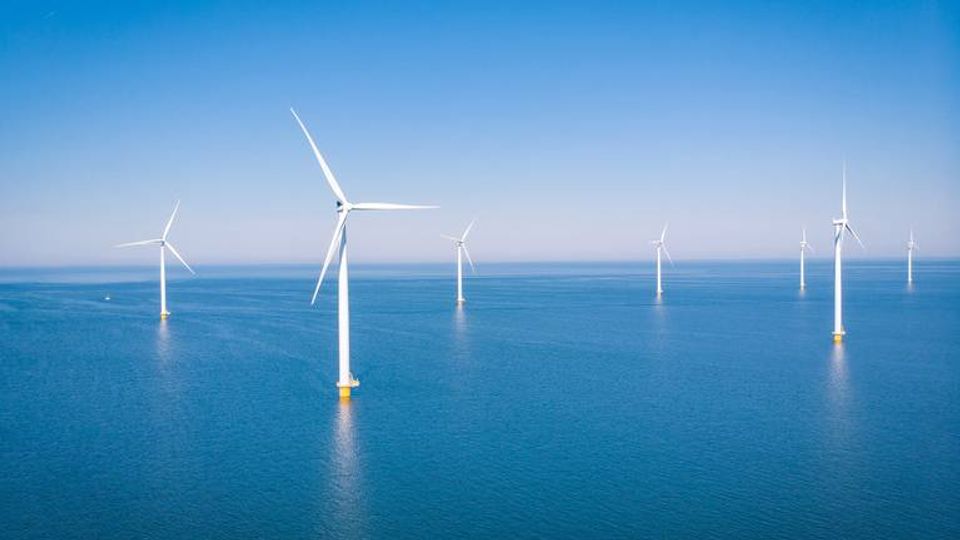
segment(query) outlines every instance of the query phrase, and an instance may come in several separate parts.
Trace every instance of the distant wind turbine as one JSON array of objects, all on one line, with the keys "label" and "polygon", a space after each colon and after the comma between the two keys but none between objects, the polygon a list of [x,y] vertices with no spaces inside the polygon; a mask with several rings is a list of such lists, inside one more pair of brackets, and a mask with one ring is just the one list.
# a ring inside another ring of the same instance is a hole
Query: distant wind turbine
[{"label": "distant wind turbine", "polygon": [[338,295],[339,366],[339,376],[337,384],[340,398],[349,399],[352,388],[359,386],[359,382],[350,371],[349,283],[348,270],[346,221],[351,211],[398,210],[406,210],[436,208],[436,206],[410,205],[387,203],[353,203],[349,202],[306,127],[292,107],[290,111],[302,130],[319,164],[326,181],[337,199],[336,208],[338,219],[310,304],[315,303],[326,272],[335,252],[339,249]]},{"label": "distant wind turbine", "polygon": [[807,241],[805,228],[802,228],[802,240],[800,244],[800,289],[803,290],[806,288],[805,279],[805,252],[809,250],[812,255],[813,251],[812,246]]},{"label": "distant wind turbine", "polygon": [[842,318],[842,249],[844,232],[851,234],[862,248],[864,247],[859,235],[850,227],[847,211],[846,182],[846,165],[844,162],[843,169],[842,192],[842,217],[833,221],[834,230],[835,264],[835,316],[833,336],[834,343],[841,343],[845,334]]},{"label": "distant wind turbine", "polygon": [[160,319],[167,319],[171,313],[167,310],[166,295],[165,252],[167,248],[184,266],[189,271],[195,275],[195,273],[192,269],[181,256],[172,244],[167,239],[171,227],[180,205],[179,199],[163,231],[162,238],[121,244],[114,247],[126,247],[144,245],[160,245],[160,280],[161,308]]},{"label": "distant wind turbine", "polygon": [[907,244],[908,262],[908,285],[913,283],[912,267],[913,269],[913,262],[912,262],[914,250],[920,249],[914,239],[913,231],[911,228],[910,233],[909,240]]},{"label": "distant wind turbine", "polygon": [[665,224],[659,239],[651,241],[652,244],[656,246],[657,256],[656,262],[657,274],[657,283],[656,292],[657,296],[661,296],[663,293],[661,271],[661,252],[666,255],[667,258],[673,266],[673,262],[671,257],[665,246],[665,234],[667,230],[668,224]]},{"label": "distant wind turbine", "polygon": [[455,242],[457,250],[457,298],[456,303],[460,305],[466,302],[463,294],[463,273],[462,264],[463,256],[465,255],[470,265],[472,271],[476,273],[474,264],[465,244],[467,238],[472,229],[475,224],[476,220],[472,220],[460,237],[454,237],[446,235],[442,235],[442,237]]}]

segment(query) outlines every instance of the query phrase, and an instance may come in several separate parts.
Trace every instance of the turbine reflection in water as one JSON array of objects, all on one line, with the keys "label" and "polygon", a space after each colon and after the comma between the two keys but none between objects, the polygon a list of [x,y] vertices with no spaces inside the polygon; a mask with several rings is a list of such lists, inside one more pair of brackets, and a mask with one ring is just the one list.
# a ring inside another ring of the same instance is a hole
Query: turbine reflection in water
[{"label": "turbine reflection in water", "polygon": [[469,345],[467,340],[468,336],[467,318],[464,305],[457,305],[454,311],[454,318],[453,322],[455,341],[455,352],[458,357],[462,356],[466,353],[466,349]]},{"label": "turbine reflection in water", "polygon": [[170,353],[170,338],[167,320],[160,320],[157,328],[156,339],[156,349],[157,355],[160,360],[165,362],[169,359]]},{"label": "turbine reflection in water", "polygon": [[831,353],[829,386],[831,400],[836,406],[846,402],[846,395],[848,391],[848,377],[846,360],[844,346],[843,344],[837,344],[833,346]]},{"label": "turbine reflection in water", "polygon": [[668,312],[662,296],[655,296],[652,308],[653,329],[655,334],[655,341],[658,352],[663,352],[668,345]]},{"label": "turbine reflection in water", "polygon": [[827,415],[829,444],[837,454],[843,455],[855,451],[853,437],[855,428],[852,416],[851,407],[852,398],[849,379],[849,369],[847,356],[844,344],[835,344],[831,351],[827,390]]},{"label": "turbine reflection in water", "polygon": [[364,512],[361,506],[363,499],[359,449],[352,402],[347,399],[339,400],[335,413],[334,438],[332,446],[333,454],[331,459],[332,469],[330,476],[330,495],[328,499],[333,508],[336,530],[325,529],[321,531],[324,536],[329,535],[342,538],[366,538]]}]

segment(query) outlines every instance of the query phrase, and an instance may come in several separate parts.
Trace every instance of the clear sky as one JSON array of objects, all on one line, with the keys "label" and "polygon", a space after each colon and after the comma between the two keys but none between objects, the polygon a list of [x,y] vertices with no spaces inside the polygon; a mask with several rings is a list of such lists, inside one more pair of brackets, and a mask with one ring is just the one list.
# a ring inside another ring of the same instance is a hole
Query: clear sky
[{"label": "clear sky", "polygon": [[474,215],[480,218],[470,251],[479,261],[645,259],[654,255],[649,242],[669,220],[668,246],[675,258],[795,257],[802,224],[821,257],[829,252],[832,218],[839,213],[841,161],[847,159],[851,219],[873,256],[899,256],[912,225],[924,256],[960,256],[960,2],[375,2],[7,2],[0,3],[0,265],[137,264],[155,260],[150,249],[115,250],[114,243],[157,237],[177,198],[184,202],[170,237],[191,263],[320,262],[335,221],[334,199],[287,107],[296,106],[352,200],[440,204],[442,209],[417,213],[353,214],[350,223],[351,252],[358,261],[435,261],[453,258],[453,247],[438,235],[457,233]]}]

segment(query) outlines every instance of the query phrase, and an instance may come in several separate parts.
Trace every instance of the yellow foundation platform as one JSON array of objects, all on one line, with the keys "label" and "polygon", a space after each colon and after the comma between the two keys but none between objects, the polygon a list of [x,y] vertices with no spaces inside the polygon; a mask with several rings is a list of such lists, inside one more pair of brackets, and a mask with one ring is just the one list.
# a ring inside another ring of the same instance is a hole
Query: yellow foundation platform
[{"label": "yellow foundation platform", "polygon": [[167,313],[161,313],[160,315],[160,319],[162,320],[166,320],[169,316],[171,314]]},{"label": "yellow foundation platform", "polygon": [[345,400],[350,399],[351,393],[352,388],[358,387],[360,383],[357,379],[351,377],[351,381],[347,384],[342,384],[338,382],[337,385],[338,390],[340,399]]},{"label": "yellow foundation platform", "polygon": [[843,334],[834,334],[833,337],[833,343],[838,344],[842,343],[843,339]]}]

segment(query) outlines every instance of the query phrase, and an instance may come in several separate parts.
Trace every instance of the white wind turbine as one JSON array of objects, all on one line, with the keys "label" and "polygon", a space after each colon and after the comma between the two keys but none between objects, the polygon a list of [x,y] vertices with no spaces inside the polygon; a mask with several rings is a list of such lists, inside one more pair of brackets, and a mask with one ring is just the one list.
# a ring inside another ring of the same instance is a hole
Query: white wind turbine
[{"label": "white wind turbine", "polygon": [[864,249],[863,244],[859,236],[850,226],[847,214],[846,189],[846,167],[845,162],[843,166],[842,209],[842,218],[832,220],[835,236],[834,240],[835,254],[835,316],[833,336],[834,343],[841,343],[845,332],[842,320],[842,250],[844,231],[849,232]]},{"label": "white wind turbine", "polygon": [[667,230],[668,224],[665,224],[659,239],[650,242],[656,246],[657,254],[656,264],[657,270],[657,285],[656,292],[657,296],[661,296],[663,293],[661,273],[661,252],[666,255],[672,266],[673,262],[671,257],[665,246],[665,234]]},{"label": "white wind turbine", "polygon": [[909,240],[907,244],[908,262],[908,274],[907,279],[909,285],[913,283],[912,267],[913,269],[913,262],[912,262],[914,250],[919,250],[918,246],[914,239],[914,234],[911,228],[910,233]]},{"label": "white wind turbine", "polygon": [[167,309],[166,298],[166,286],[165,253],[167,248],[192,274],[196,274],[167,239],[171,227],[180,205],[179,199],[163,231],[162,238],[121,244],[114,247],[124,247],[144,245],[159,245],[160,249],[160,267],[161,319],[165,319],[169,317],[170,313]]},{"label": "white wind turbine", "polygon": [[800,244],[800,289],[803,290],[806,288],[805,279],[805,252],[808,251],[812,254],[814,251],[811,245],[807,241],[805,228],[802,228],[802,240]]},{"label": "white wind turbine", "polygon": [[463,295],[463,287],[462,283],[463,273],[462,264],[463,256],[465,255],[470,265],[472,271],[476,273],[474,264],[465,244],[466,240],[474,225],[477,220],[473,220],[467,227],[459,238],[446,235],[441,236],[456,243],[457,251],[457,298],[456,303],[459,305],[465,303],[465,299]]},{"label": "white wind turbine", "polygon": [[337,385],[341,398],[349,399],[352,388],[359,386],[359,382],[350,371],[349,283],[348,270],[346,220],[351,211],[394,210],[406,210],[436,208],[436,206],[410,205],[386,203],[352,203],[348,201],[306,127],[292,107],[291,112],[306,137],[327,182],[337,199],[336,208],[338,219],[310,304],[315,303],[326,272],[336,250],[339,249],[338,295],[339,375]]}]

